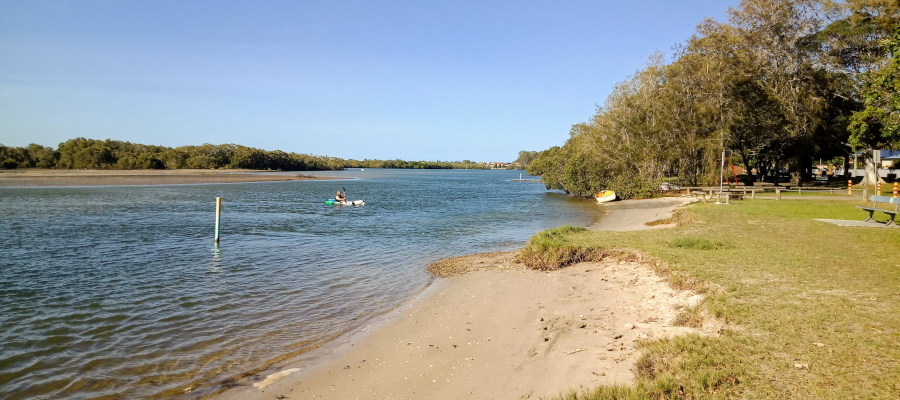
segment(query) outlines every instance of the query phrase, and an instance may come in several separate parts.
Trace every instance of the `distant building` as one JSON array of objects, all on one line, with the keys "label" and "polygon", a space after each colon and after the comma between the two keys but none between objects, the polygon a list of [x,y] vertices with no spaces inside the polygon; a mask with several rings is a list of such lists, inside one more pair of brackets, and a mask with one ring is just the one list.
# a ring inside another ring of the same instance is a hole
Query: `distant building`
[{"label": "distant building", "polygon": [[897,160],[900,160],[900,150],[881,150],[880,161],[881,159],[881,168],[888,168],[892,166]]}]

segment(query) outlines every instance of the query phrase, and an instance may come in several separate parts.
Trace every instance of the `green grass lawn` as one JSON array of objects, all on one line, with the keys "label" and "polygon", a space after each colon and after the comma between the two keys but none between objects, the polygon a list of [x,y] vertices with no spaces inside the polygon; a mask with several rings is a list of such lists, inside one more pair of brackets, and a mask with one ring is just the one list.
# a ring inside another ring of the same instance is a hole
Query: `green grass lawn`
[{"label": "green grass lawn", "polygon": [[[841,227],[812,220],[816,218],[864,220],[867,213],[852,207],[870,202],[814,200],[769,201],[747,200],[728,205],[692,204],[680,214],[677,228],[632,232],[572,232],[564,238],[569,245],[605,249],[630,248],[651,255],[679,273],[723,288],[717,294],[709,294],[698,311],[728,322],[720,337],[687,336],[644,344],[643,356],[636,369],[638,379],[634,387],[603,387],[588,393],[572,393],[562,398],[594,399],[669,398],[743,398],[900,399],[900,229]],[[808,364],[808,369],[796,369],[795,364]]]}]

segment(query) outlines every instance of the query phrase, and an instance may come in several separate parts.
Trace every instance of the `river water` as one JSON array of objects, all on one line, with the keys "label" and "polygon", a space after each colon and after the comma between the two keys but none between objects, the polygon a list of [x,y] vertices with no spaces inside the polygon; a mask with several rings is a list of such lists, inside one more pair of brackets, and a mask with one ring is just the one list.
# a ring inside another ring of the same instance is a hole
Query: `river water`
[{"label": "river water", "polygon": [[[600,216],[597,204],[546,191],[540,183],[510,182],[519,176],[517,171],[422,170],[376,170],[315,173],[354,179],[231,184],[0,189],[0,398],[120,398],[184,396],[184,387],[195,386],[190,398],[218,389],[225,379],[262,368],[288,355],[300,353],[405,301],[431,283],[425,266],[443,257],[520,248],[534,232],[564,224],[587,225]],[[344,186],[350,199],[366,199],[363,207],[326,206],[323,202]],[[215,197],[223,197],[221,243],[217,251],[213,245]]]}]

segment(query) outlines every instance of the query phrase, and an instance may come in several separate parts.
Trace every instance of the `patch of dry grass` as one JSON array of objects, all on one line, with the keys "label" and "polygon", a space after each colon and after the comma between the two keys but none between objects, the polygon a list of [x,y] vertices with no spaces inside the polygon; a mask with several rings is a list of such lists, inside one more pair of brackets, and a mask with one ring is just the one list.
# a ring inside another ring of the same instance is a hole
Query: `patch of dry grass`
[{"label": "patch of dry grass", "polygon": [[[575,395],[568,393],[559,398],[605,399],[808,398],[900,398],[900,307],[900,261],[900,230],[877,228],[846,228],[819,222],[813,218],[863,220],[867,214],[852,207],[867,203],[820,200],[764,201],[756,200],[728,205],[695,204],[686,208],[693,222],[666,229],[631,232],[582,232],[566,237],[567,246],[603,249],[634,249],[676,288],[708,294],[695,310],[685,310],[679,321],[686,325],[696,324],[704,314],[725,322],[720,337],[684,336],[642,343],[642,356],[635,369],[636,379],[632,387],[607,386]],[[724,249],[699,251],[691,246],[671,246],[672,241],[685,238],[705,238],[711,243],[725,243]]]},{"label": "patch of dry grass", "polygon": [[510,251],[508,252],[500,252],[482,253],[442,259],[430,264],[427,268],[428,272],[438,277],[447,278],[458,275],[462,275],[471,272],[489,269],[522,269],[524,265],[516,260],[517,251]]}]

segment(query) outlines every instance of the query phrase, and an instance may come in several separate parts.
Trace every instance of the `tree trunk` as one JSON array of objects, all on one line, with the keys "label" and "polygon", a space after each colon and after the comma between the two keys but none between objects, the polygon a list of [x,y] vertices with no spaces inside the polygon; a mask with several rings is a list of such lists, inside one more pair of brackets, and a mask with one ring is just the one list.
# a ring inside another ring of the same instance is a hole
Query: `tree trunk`
[{"label": "tree trunk", "polygon": [[773,181],[773,185],[778,187],[780,179],[780,165],[778,161],[776,161],[773,168],[774,170]]},{"label": "tree trunk", "polygon": [[843,167],[842,167],[844,179],[849,179],[850,174],[849,169],[849,155],[844,155]]},{"label": "tree trunk", "polygon": [[865,186],[873,186],[877,185],[877,182],[885,182],[878,174],[878,170],[877,166],[874,161],[874,152],[880,150],[874,150],[869,152],[865,152],[865,159],[864,157],[865,166],[864,175],[862,180],[858,185]]}]

